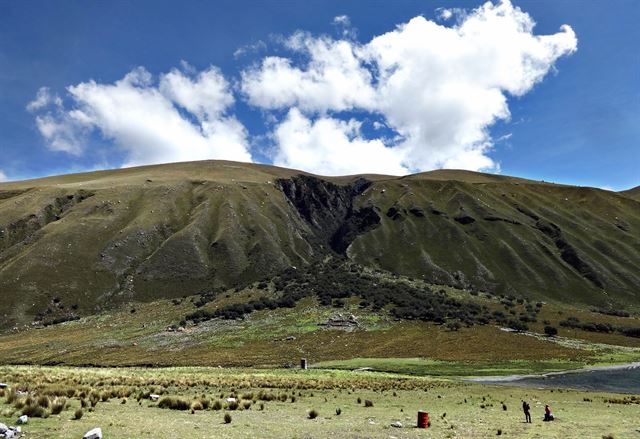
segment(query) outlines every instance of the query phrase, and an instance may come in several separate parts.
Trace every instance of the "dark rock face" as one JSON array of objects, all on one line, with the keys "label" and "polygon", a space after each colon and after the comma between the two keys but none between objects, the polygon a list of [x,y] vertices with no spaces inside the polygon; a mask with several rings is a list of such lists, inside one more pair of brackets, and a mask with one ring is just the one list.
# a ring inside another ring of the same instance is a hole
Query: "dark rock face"
[{"label": "dark rock face", "polygon": [[561,229],[554,224],[544,220],[538,220],[534,227],[552,240],[559,251],[562,259],[582,276],[599,288],[603,288],[603,285],[596,272],[578,253],[578,252],[563,236]]},{"label": "dark rock face", "polygon": [[475,222],[474,218],[467,214],[462,213],[453,218],[455,221],[463,225],[466,225],[471,224]]},{"label": "dark rock face", "polygon": [[373,207],[366,207],[358,210],[354,210],[354,199],[368,188],[372,183],[364,179],[359,179],[349,185],[342,186],[307,175],[301,175],[286,179],[279,179],[276,183],[300,215],[311,227],[318,239],[327,243],[333,251],[343,254],[353,240],[359,235],[373,229],[380,224],[380,218]]}]

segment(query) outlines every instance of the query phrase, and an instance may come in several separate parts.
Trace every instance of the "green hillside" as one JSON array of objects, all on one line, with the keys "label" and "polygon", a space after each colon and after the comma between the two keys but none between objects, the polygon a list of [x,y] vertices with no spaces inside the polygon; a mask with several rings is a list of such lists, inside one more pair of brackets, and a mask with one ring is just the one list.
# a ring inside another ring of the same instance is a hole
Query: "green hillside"
[{"label": "green hillside", "polygon": [[5,309],[0,321],[3,328],[39,320],[62,320],[95,313],[122,303],[176,298],[209,291],[244,286],[258,280],[269,279],[288,268],[305,266],[329,256],[346,258],[358,265],[422,279],[429,283],[551,301],[607,307],[640,303],[640,203],[622,194],[597,189],[556,185],[509,177],[461,171],[437,171],[401,177],[373,175],[327,178],[270,166],[218,161],[206,161],[103,171],[0,184],[0,283]]},{"label": "green hillside", "polygon": [[640,201],[640,186],[636,187],[626,191],[620,192],[624,195],[634,199]]}]

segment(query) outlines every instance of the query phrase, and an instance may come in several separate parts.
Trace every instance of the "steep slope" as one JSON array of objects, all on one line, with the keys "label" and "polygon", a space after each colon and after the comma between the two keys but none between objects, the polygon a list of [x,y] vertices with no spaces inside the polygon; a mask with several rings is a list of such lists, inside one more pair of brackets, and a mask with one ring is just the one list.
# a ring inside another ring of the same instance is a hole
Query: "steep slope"
[{"label": "steep slope", "polygon": [[359,263],[444,284],[561,301],[601,304],[638,303],[640,296],[640,203],[627,197],[596,189],[553,185],[521,179],[458,171],[438,171],[399,178],[373,175],[327,178],[270,166],[210,161],[144,167],[71,175],[0,184],[0,283],[5,309],[0,324],[6,326],[43,317],[62,320],[133,300],[177,297],[218,288],[240,286],[278,273],[288,267],[307,264],[328,254],[341,254]]}]

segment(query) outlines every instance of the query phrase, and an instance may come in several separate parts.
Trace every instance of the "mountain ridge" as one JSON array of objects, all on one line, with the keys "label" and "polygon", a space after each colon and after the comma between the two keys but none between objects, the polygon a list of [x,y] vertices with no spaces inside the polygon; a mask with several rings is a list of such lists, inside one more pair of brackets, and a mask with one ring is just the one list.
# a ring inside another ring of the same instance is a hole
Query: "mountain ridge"
[{"label": "mountain ridge", "polygon": [[309,264],[328,255],[338,255],[361,265],[425,279],[433,283],[559,301],[611,305],[637,303],[640,259],[640,203],[615,192],[457,170],[441,170],[401,177],[374,175],[325,177],[274,166],[218,161],[205,161],[149,166],[52,177],[0,184],[0,284],[10,311],[0,324],[6,326],[40,317],[48,312],[79,316],[129,301],[177,297],[217,288],[230,288],[275,275],[290,266]]}]

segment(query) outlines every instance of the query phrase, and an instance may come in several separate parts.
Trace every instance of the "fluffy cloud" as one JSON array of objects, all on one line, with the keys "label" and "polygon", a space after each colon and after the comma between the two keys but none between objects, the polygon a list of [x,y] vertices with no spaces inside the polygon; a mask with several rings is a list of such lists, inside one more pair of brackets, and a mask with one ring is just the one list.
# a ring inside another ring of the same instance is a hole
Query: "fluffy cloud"
[{"label": "fluffy cloud", "polygon": [[343,121],[328,117],[321,117],[312,121],[295,108],[289,111],[284,121],[276,127],[273,136],[279,148],[274,161],[276,165],[303,170],[319,174],[342,175],[365,173],[382,173],[405,174],[409,171],[402,164],[402,152],[386,147],[380,139],[369,140],[363,139],[360,132],[361,124],[354,119]]},{"label": "fluffy cloud", "polygon": [[[226,109],[235,102],[227,82],[218,70],[212,68],[195,75],[175,69],[161,76],[157,85],[151,75],[144,68],[137,68],[113,84],[102,84],[90,81],[68,87],[69,98],[73,101],[73,109],[65,110],[59,102],[46,113],[37,116],[36,123],[41,133],[49,143],[51,149],[77,154],[81,154],[85,148],[86,134],[96,128],[104,137],[112,140],[127,153],[124,166],[217,158],[242,161],[251,161],[246,139],[246,131],[241,123],[233,117],[226,115]],[[39,96],[28,106],[35,110],[42,110],[49,102],[41,104]]]},{"label": "fluffy cloud", "polygon": [[9,180],[8,177],[5,172],[0,169],[0,183],[3,182],[5,182]]},{"label": "fluffy cloud", "polygon": [[[305,163],[298,156],[311,157],[327,166],[313,169],[319,172],[336,173],[335,163],[352,163],[339,168],[346,172],[359,172],[361,160],[351,160],[353,151],[361,151],[369,163],[388,163],[387,167],[377,172],[401,173],[406,169],[414,171],[445,167],[454,167],[474,170],[497,169],[498,165],[489,156],[493,143],[488,130],[496,121],[510,118],[507,97],[524,95],[548,73],[558,58],[576,51],[577,39],[572,29],[565,24],[557,34],[540,36],[533,34],[534,20],[507,0],[497,4],[487,3],[472,12],[461,14],[453,27],[447,27],[421,17],[416,17],[392,31],[374,38],[366,44],[299,33],[288,40],[287,47],[309,59],[305,65],[298,65],[291,59],[280,57],[266,57],[259,66],[246,70],[242,75],[242,90],[251,104],[268,110],[298,108],[306,115],[290,112],[274,131],[278,146],[277,160],[281,163]],[[342,113],[355,111],[371,113],[383,117],[387,127],[401,138],[390,143],[383,138],[371,140],[350,136],[347,127],[354,123],[328,122]],[[317,136],[318,126],[330,125],[345,134],[337,146],[330,148]],[[296,124],[297,129],[291,130],[292,120],[307,118],[307,122]],[[299,140],[316,139],[307,143]]]},{"label": "fluffy cloud", "polygon": [[274,56],[264,58],[259,66],[246,70],[242,74],[241,88],[251,104],[266,109],[275,109],[296,106],[306,111],[325,112],[329,110],[346,110],[356,107],[370,108],[374,105],[375,92],[371,85],[373,79],[371,73],[361,66],[361,61],[356,54],[354,45],[349,41],[344,40],[336,41],[326,37],[316,38],[299,32],[285,42],[288,48],[309,57],[309,62],[305,69],[294,66],[292,60]]},{"label": "fluffy cloud", "polygon": [[[90,145],[91,133],[98,132],[125,152],[124,166],[215,158],[244,161],[251,161],[248,134],[241,122],[231,113],[236,88],[249,105],[262,110],[273,143],[273,163],[323,174],[379,173],[402,174],[444,167],[477,170],[500,170],[490,154],[496,143],[489,134],[493,123],[510,118],[508,98],[526,94],[550,72],[559,58],[577,50],[577,39],[572,29],[565,25],[552,35],[535,35],[533,18],[506,0],[496,3],[487,3],[474,10],[439,9],[437,22],[418,16],[363,44],[357,41],[348,16],[337,16],[333,21],[338,38],[298,32],[282,41],[289,56],[264,56],[242,72],[235,88],[214,67],[198,72],[186,64],[156,78],[140,67],[111,84],[89,81],[68,87],[64,100],[42,87],[27,109],[35,114],[36,125],[50,149],[81,156]],[[236,56],[256,54],[266,46],[261,42],[238,50]]]}]

